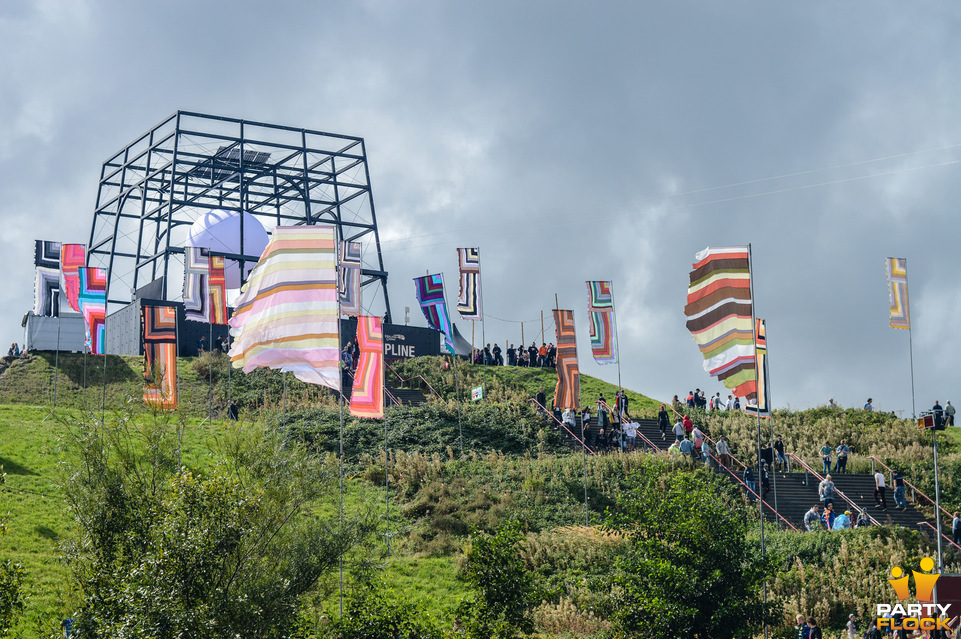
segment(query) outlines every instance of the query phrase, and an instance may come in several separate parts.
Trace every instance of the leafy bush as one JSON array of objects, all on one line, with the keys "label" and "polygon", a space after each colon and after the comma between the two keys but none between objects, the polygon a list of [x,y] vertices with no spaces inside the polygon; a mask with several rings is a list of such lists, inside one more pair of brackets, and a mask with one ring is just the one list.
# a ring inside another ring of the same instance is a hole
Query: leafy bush
[{"label": "leafy bush", "polygon": [[633,473],[631,489],[621,494],[616,511],[609,512],[606,525],[610,531],[624,533],[630,545],[627,557],[619,561],[613,579],[616,586],[612,619],[615,629],[625,636],[672,639],[679,636],[701,638],[752,637],[763,624],[778,621],[778,607],[772,601],[762,602],[761,587],[774,564],[747,536],[749,525],[743,503],[730,483],[705,470],[668,472],[662,460],[652,459]]},{"label": "leafy bush", "polygon": [[161,421],[139,421],[122,415],[117,423],[84,422],[72,427],[67,443],[70,459],[62,487],[77,523],[78,536],[66,550],[84,598],[76,617],[78,631],[85,637],[160,637],[233,638],[241,628],[245,637],[286,638],[296,622],[299,600],[367,529],[363,526],[341,530],[313,516],[306,507],[333,493],[338,470],[330,457],[312,454],[257,429],[238,429],[225,440],[218,464],[202,473],[178,465],[177,428]]},{"label": "leafy bush", "polygon": [[344,615],[330,625],[323,635],[332,639],[440,639],[445,635],[437,628],[435,620],[426,612],[382,585],[369,584],[357,587],[345,601]]},{"label": "leafy bush", "polygon": [[470,639],[510,639],[517,636],[518,632],[529,633],[534,629],[531,613],[538,600],[533,578],[526,570],[519,547],[524,537],[515,524],[507,524],[493,534],[475,531],[468,546],[462,573],[464,579],[478,592],[473,597],[462,601],[458,608],[458,615],[464,627],[466,637]]}]

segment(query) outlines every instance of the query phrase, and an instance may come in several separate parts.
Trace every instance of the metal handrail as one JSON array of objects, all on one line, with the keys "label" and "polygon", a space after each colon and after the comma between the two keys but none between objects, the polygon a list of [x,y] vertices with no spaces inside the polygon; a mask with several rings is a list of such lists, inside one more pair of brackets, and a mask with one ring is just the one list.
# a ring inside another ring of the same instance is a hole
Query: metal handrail
[{"label": "metal handrail", "polygon": [[[910,487],[915,494],[919,494],[930,502],[932,506],[938,507],[935,500],[931,498],[912,484],[905,478],[902,476],[905,485]],[[875,470],[874,464],[877,462],[891,473],[895,472],[893,470],[878,458],[872,455],[868,457],[872,462],[872,475]],[[953,515],[943,507],[939,508],[948,518],[953,519]]]},{"label": "metal handrail", "polygon": [[[792,524],[772,506],[762,498],[756,490],[751,490],[743,479],[736,474],[725,468],[728,474],[745,487],[746,491],[754,495],[756,498],[790,528],[797,532],[800,530]],[[715,460],[720,467],[721,465],[719,459],[712,454],[709,453],[709,457]]]},{"label": "metal handrail", "polygon": [[571,431],[562,421],[557,419],[553,412],[548,410],[534,398],[530,398],[528,401],[541,409],[545,414],[549,416],[562,428],[566,431],[576,440],[589,452],[593,455],[596,455],[596,452],[587,446],[585,442]]},{"label": "metal handrail", "polygon": [[[961,546],[954,542],[952,538],[949,538],[946,534],[942,533],[941,535],[946,541],[959,550],[961,550]],[[935,535],[937,535],[937,529],[934,525],[927,521],[922,521],[915,524],[919,527],[923,525],[927,525],[929,527],[934,531]]]},{"label": "metal handrail", "polygon": [[[656,445],[642,433],[638,430],[637,435],[646,443],[648,447],[658,451],[661,449]],[[608,409],[608,411],[613,413],[613,409],[604,401],[598,401],[599,404],[601,404]],[[623,424],[623,420],[621,423]]]},{"label": "metal handrail", "polygon": [[390,364],[385,361],[385,366],[402,384],[419,378],[430,390],[430,391],[440,399],[444,399],[422,375],[417,375],[413,377],[405,379],[396,371],[393,368]]},{"label": "metal handrail", "polygon": [[[824,477],[816,472],[806,463],[794,453],[785,453],[786,457],[792,458],[798,462],[805,471],[814,476],[820,481],[824,481]],[[835,487],[835,493],[840,496],[840,498],[850,506],[859,512],[867,512],[867,509],[859,507],[854,501],[849,498],[839,489]],[[868,512],[868,519],[875,525],[883,525]]]},{"label": "metal handrail", "polygon": [[[390,401],[396,406],[402,406],[402,404],[389,390],[385,384],[383,389],[385,394]],[[354,369],[347,369],[347,372],[351,380],[355,379],[355,373]],[[346,397],[341,390],[340,394],[346,404],[349,406],[352,401]]]}]

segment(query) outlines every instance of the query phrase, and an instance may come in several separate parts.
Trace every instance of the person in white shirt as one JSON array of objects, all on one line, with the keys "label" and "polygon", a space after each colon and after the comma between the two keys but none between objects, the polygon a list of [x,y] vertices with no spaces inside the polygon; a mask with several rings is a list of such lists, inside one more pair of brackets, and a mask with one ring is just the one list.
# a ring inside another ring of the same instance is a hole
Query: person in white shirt
[{"label": "person in white shirt", "polygon": [[729,395],[727,400],[725,406],[727,410],[733,410],[734,406],[734,400],[732,395]]},{"label": "person in white shirt", "polygon": [[569,408],[564,411],[562,418],[562,422],[569,428],[573,428],[576,424],[574,411]]},{"label": "person in white shirt", "polygon": [[716,446],[716,451],[718,455],[720,463],[726,468],[729,468],[730,462],[730,450],[728,445],[723,436],[720,436],[717,441]]},{"label": "person in white shirt", "polygon": [[683,424],[680,417],[673,427],[672,431],[674,434],[677,442],[680,442],[684,437],[685,433]]},{"label": "person in white shirt", "polygon": [[874,497],[877,505],[881,510],[887,511],[887,507],[885,494],[886,492],[886,487],[884,474],[879,471],[874,474],[876,486],[874,493]]},{"label": "person in white shirt", "polygon": [[635,448],[637,429],[638,424],[633,422],[629,422],[623,425],[623,431],[626,438],[627,450],[632,452]]},{"label": "person in white shirt", "polygon": [[846,625],[848,639],[855,639],[857,636],[855,622],[855,615],[850,613],[849,619]]}]

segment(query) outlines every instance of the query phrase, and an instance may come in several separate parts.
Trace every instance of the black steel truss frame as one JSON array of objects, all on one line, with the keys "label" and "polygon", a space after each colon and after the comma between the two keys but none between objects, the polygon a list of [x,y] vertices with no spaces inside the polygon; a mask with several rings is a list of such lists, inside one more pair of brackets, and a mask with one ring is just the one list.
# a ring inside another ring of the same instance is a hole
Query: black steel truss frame
[{"label": "black steel truss frame", "polygon": [[[183,244],[191,224],[210,209],[248,211],[269,230],[278,225],[335,224],[339,240],[359,241],[364,245],[362,276],[364,306],[368,313],[391,319],[387,285],[363,138],[179,110],[103,163],[87,254],[87,265],[108,268],[107,314],[132,301],[133,291],[163,276],[163,299],[181,300],[181,287],[169,284],[172,265],[182,264]],[[261,256],[245,254],[242,223],[240,253],[225,256],[239,262],[243,274],[245,262],[256,262]]]}]

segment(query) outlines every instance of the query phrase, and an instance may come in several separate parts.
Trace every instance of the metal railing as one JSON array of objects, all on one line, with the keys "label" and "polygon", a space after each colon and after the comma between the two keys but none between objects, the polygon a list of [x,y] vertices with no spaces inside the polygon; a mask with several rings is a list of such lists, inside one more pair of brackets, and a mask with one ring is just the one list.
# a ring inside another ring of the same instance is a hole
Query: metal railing
[{"label": "metal railing", "polygon": [[[816,472],[810,466],[794,453],[786,453],[787,457],[792,458],[804,469],[806,474],[813,475],[819,482],[824,480],[824,477]],[[867,513],[867,509],[859,507],[854,501],[849,498],[840,490],[835,487],[834,493],[840,497],[842,501],[846,502],[854,511]],[[882,525],[869,512],[868,517],[873,525]],[[806,477],[805,483],[809,483]]]},{"label": "metal railing", "polygon": [[385,361],[386,370],[388,370],[399,380],[401,384],[407,383],[413,380],[418,379],[422,381],[432,393],[440,399],[444,399],[422,375],[417,375],[410,378],[404,378],[396,371],[393,368],[390,364]]},{"label": "metal railing", "polygon": [[594,455],[598,454],[594,450],[587,446],[585,442],[572,431],[568,428],[566,424],[557,418],[554,414],[541,404],[534,398],[530,398],[528,401],[536,407],[540,409],[543,413],[551,418],[573,438],[584,447],[584,449]]},{"label": "metal railing", "polygon": [[[637,436],[641,438],[649,448],[655,451],[661,450],[652,441],[645,436],[642,432],[638,431]],[[598,404],[606,408],[609,413],[613,414],[613,410],[607,403],[603,401],[599,401]],[[621,423],[623,428],[623,416],[621,416]]]},{"label": "metal railing", "polygon": [[[402,404],[389,390],[385,384],[383,389],[386,396],[394,406],[402,406]],[[347,369],[348,375],[353,382],[355,377],[355,373],[354,369]],[[351,400],[346,397],[341,390],[340,395],[344,400],[345,404],[349,406]]]},{"label": "metal railing", "polygon": [[[934,525],[927,521],[916,522],[920,532],[921,526],[927,526],[931,528],[936,538],[937,538],[937,529]],[[943,539],[956,548],[956,549],[961,550],[961,546],[954,542],[954,540],[946,535],[947,534],[942,533],[941,535]]]},{"label": "metal railing", "polygon": [[[783,516],[778,510],[765,500],[757,491],[751,489],[738,473],[734,472],[729,469],[722,463],[718,454],[716,454],[717,448],[716,441],[702,431],[701,433],[703,438],[713,445],[715,453],[708,453],[708,457],[713,460],[718,472],[722,472],[720,469],[734,479],[737,483],[741,485],[747,494],[752,495],[756,499],[782,522],[791,529],[795,531],[799,531],[799,529]],[[730,452],[726,455],[743,469],[748,467]],[[669,406],[676,416],[681,417],[680,413],[671,405]],[[646,437],[646,441],[650,442]]]}]

